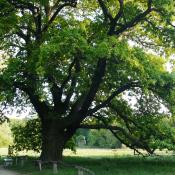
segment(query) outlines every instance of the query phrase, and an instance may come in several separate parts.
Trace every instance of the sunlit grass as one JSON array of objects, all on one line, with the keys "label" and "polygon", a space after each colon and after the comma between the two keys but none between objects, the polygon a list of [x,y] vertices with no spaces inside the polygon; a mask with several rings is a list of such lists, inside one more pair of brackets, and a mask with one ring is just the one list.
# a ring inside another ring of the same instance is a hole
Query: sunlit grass
[{"label": "sunlit grass", "polygon": [[[78,148],[75,153],[68,149],[65,149],[63,153],[65,157],[66,156],[81,157],[107,157],[124,156],[130,156],[134,155],[134,151],[130,149],[126,148],[120,149],[94,149],[82,148]],[[20,151],[22,152],[17,152],[17,155],[26,155],[34,157],[38,157],[40,154],[41,153],[37,153],[32,151],[25,152],[27,151]],[[156,151],[155,153],[158,155],[170,155],[175,154],[171,151],[167,151],[163,150],[165,151]],[[8,153],[8,148],[0,148],[0,155],[7,155]],[[145,153],[144,151],[141,152]],[[16,154],[15,152],[14,154]]]},{"label": "sunlit grass", "polygon": [[[65,149],[63,153],[64,155],[64,156],[85,157],[94,157],[101,156],[99,157],[107,156],[109,157],[117,155],[133,155],[133,150],[129,149],[99,149],[94,149],[78,148],[75,153],[68,149]],[[39,156],[40,153],[38,153],[31,151],[25,152],[27,151],[22,151],[17,153],[18,155],[22,155],[37,156],[35,157]],[[7,155],[8,153],[8,148],[0,148],[0,155]]]},{"label": "sunlit grass", "polygon": [[119,156],[128,155],[133,155],[133,150],[129,149],[88,149],[84,148],[86,149],[78,149],[77,148],[76,153],[74,153],[70,150],[66,149],[65,151],[64,149],[64,154],[65,156],[86,157],[111,157],[119,155]]}]

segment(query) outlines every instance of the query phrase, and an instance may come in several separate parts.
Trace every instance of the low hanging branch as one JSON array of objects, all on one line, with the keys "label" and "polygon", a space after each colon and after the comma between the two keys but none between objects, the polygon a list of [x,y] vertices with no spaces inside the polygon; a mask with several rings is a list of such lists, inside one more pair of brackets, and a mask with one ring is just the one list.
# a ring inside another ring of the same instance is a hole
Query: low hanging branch
[{"label": "low hanging branch", "polygon": [[119,132],[126,133],[124,129],[120,127],[116,126],[109,126],[109,125],[107,126],[103,124],[97,125],[90,125],[82,124],[78,127],[84,129],[109,129],[114,136],[122,143],[126,145],[128,147],[134,150],[139,154],[143,155],[139,150],[132,145],[131,145],[126,142],[120,137],[119,138],[119,134],[116,133]]},{"label": "low hanging branch", "polygon": [[[103,124],[90,125],[82,124],[81,123],[80,128],[93,129],[108,129],[112,132],[115,137],[128,147],[135,150],[138,153],[144,155],[137,149],[139,148],[144,149],[150,154],[151,154],[155,151],[154,150],[153,151],[143,139],[143,141],[138,138],[137,138],[130,133],[125,130],[124,128],[117,126],[113,126],[109,125],[105,118],[101,115],[97,116],[98,115],[94,115],[92,116],[96,118],[101,121],[102,121]],[[130,141],[128,142],[126,142],[126,140],[124,138],[128,138],[126,139]],[[125,137],[122,139],[121,134]],[[130,142],[132,143],[129,143]]]},{"label": "low hanging branch", "polygon": [[78,127],[80,128],[87,129],[112,129],[112,130],[124,132],[124,129],[120,127],[116,126],[112,126],[108,125],[107,126],[103,124],[96,124],[92,125],[86,124],[82,124]]}]

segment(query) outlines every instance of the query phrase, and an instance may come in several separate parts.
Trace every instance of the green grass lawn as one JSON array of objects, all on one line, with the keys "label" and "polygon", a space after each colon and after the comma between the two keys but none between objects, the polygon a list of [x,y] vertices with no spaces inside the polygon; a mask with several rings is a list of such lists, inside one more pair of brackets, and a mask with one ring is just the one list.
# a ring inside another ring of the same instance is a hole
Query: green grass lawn
[{"label": "green grass lawn", "polygon": [[[69,164],[75,164],[89,169],[95,172],[96,175],[175,175],[175,156],[165,156],[146,157],[146,158],[139,156],[133,156],[133,151],[129,150],[110,150],[90,149],[78,149],[77,154],[73,154],[68,151],[63,152],[65,153],[64,161]],[[49,175],[53,174],[51,167],[45,166],[43,171],[40,173],[38,167],[34,165],[34,158],[30,157],[23,167],[19,166],[13,166],[9,169],[15,170],[23,174],[38,175]],[[76,169],[64,167],[60,166],[58,174],[61,175],[77,175]]]}]

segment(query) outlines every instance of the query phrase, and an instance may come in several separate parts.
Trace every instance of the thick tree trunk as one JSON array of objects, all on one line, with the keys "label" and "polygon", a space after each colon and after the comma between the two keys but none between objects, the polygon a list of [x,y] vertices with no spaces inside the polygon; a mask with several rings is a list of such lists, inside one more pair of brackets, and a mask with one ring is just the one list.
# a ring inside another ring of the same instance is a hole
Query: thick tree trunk
[{"label": "thick tree trunk", "polygon": [[54,161],[61,160],[62,158],[63,149],[67,140],[66,139],[64,134],[64,130],[59,127],[59,123],[57,121],[49,120],[50,121],[46,121],[42,122],[42,145],[41,160],[46,161]]}]

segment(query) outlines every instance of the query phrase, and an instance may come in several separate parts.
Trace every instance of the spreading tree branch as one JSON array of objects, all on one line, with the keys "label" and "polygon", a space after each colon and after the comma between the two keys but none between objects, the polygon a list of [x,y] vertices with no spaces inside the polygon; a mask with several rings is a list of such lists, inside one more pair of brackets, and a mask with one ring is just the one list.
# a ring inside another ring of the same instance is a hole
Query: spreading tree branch
[{"label": "spreading tree branch", "polygon": [[[139,14],[136,15],[133,19],[128,22],[125,22],[125,24],[119,24],[118,22],[122,17],[124,15],[123,12],[124,5],[123,0],[118,0],[120,6],[119,9],[118,13],[116,14],[114,18],[113,18],[111,13],[109,11],[103,0],[98,0],[98,2],[103,12],[103,13],[105,20],[109,22],[109,29],[108,34],[111,35],[118,35],[129,29],[133,27],[143,20],[149,14],[154,10],[156,9],[152,8],[152,0],[147,0],[147,9],[143,12]],[[120,26],[119,27],[116,31],[116,26]]]},{"label": "spreading tree branch", "polygon": [[34,14],[36,10],[37,11],[40,9],[38,7],[34,6],[35,5],[31,3],[26,1],[18,0],[7,0],[7,2],[13,6],[18,9],[27,9],[31,11],[33,15]]},{"label": "spreading tree branch", "polygon": [[103,78],[105,74],[106,63],[106,59],[102,58],[103,59],[99,59],[97,65],[94,75],[92,78],[92,82],[89,90],[86,97],[85,96],[84,103],[83,102],[82,107],[80,113],[82,113],[86,115],[87,112],[89,107],[91,104],[103,80]]},{"label": "spreading tree branch", "polygon": [[28,9],[26,10],[30,10],[30,13],[31,11],[35,24],[36,28],[35,35],[38,42],[40,40],[42,35],[41,28],[41,10],[40,8],[36,6],[32,3],[26,1],[18,0],[7,0],[9,4],[10,4],[16,8],[16,9],[20,9],[22,11]]},{"label": "spreading tree branch", "polygon": [[[59,87],[56,82],[52,76],[50,74],[48,77],[49,84],[51,84],[51,91],[53,99],[54,105],[54,107],[55,111],[59,111],[59,109],[61,106],[64,106],[64,110],[63,107],[61,111],[64,112],[66,111],[69,105],[70,100],[73,94],[75,86],[76,86],[76,79],[75,75],[72,75],[72,71],[73,67],[75,67],[75,71],[77,74],[80,70],[80,69],[79,65],[77,69],[77,65],[78,59],[76,56],[71,63],[68,68],[68,74]],[[67,91],[67,95],[65,94],[64,94],[66,97],[64,102],[62,102],[63,91],[65,87],[68,83],[69,82],[71,82],[70,87]]]},{"label": "spreading tree branch", "polygon": [[34,107],[36,111],[39,115],[40,117],[44,117],[45,114],[46,116],[49,110],[49,106],[46,103],[45,101],[40,101],[40,98],[38,94],[36,94],[33,88],[29,86],[27,86],[23,83],[19,82],[14,82],[14,87],[19,89],[24,92],[28,95],[30,100]]},{"label": "spreading tree branch", "polygon": [[[55,78],[51,75],[50,75],[46,78],[48,78],[48,81],[51,86],[51,90],[54,106],[54,108],[56,111],[60,109],[59,108],[62,103],[61,99],[62,99],[63,92],[64,88],[68,82],[69,82],[72,77],[72,70],[74,66],[76,61],[75,62],[75,58],[71,63],[68,68],[68,74],[67,76],[59,87],[54,79]],[[73,85],[74,84],[70,85],[73,86]],[[71,94],[72,93],[68,94],[71,95]],[[68,99],[67,100],[68,102]]]},{"label": "spreading tree branch", "polygon": [[22,38],[27,44],[28,41],[28,36],[26,34],[25,35],[23,31],[19,29],[16,33],[17,36],[18,34],[18,37]]},{"label": "spreading tree branch", "polygon": [[60,94],[59,86],[57,84],[53,76],[51,75],[48,76],[48,81],[51,86],[50,89],[52,96],[54,107],[55,111],[57,108],[58,110],[61,102],[61,98],[62,94]]},{"label": "spreading tree branch", "polygon": [[[133,120],[125,114],[123,114],[123,110],[121,110],[116,106],[114,105],[116,104],[111,103],[107,106],[109,106],[110,110],[114,113],[119,117],[126,123],[127,127],[129,126],[129,123],[131,123],[137,127],[138,128],[142,130],[142,126],[141,128],[136,122],[136,121]],[[131,115],[133,114],[128,114]]]},{"label": "spreading tree branch", "polygon": [[107,126],[103,124],[95,124],[91,125],[87,124],[82,124],[78,127],[80,128],[87,129],[110,129],[118,131],[125,132],[123,128],[117,126],[107,125]]},{"label": "spreading tree branch", "polygon": [[105,73],[106,63],[106,59],[104,58],[100,58],[102,59],[99,59],[93,76],[91,82],[92,82],[88,92],[83,93],[76,101],[72,107],[72,108],[68,116],[69,116],[69,122],[67,122],[67,124],[69,127],[76,128],[79,124],[87,115],[87,113],[88,109],[92,102],[103,80],[103,78]]},{"label": "spreading tree branch", "polygon": [[[101,121],[105,125],[101,125],[103,128],[102,129],[109,129],[116,138],[123,143],[128,147],[132,149],[133,149],[140,154],[144,155],[137,149],[140,148],[145,149],[148,153],[152,154],[153,152],[153,151],[144,140],[140,140],[134,136],[130,133],[129,133],[123,128],[116,126],[110,126],[108,122],[106,121],[106,117],[105,119],[102,115],[96,116],[98,115],[92,115],[96,118]],[[99,129],[101,128],[95,127],[95,125],[93,129]],[[121,135],[121,132],[124,136],[124,138],[118,135]],[[130,141],[128,143],[125,138],[126,138]]]},{"label": "spreading tree branch", "polygon": [[143,18],[144,20],[146,16],[151,13],[154,9],[153,7],[152,9],[152,0],[148,0],[147,5],[147,9],[143,12],[135,16],[135,18],[134,18],[130,21],[126,23],[126,24],[119,28],[120,29],[115,30],[113,26],[110,27],[109,34],[112,35],[118,35],[129,29],[133,27],[143,20]]},{"label": "spreading tree branch", "polygon": [[71,81],[70,89],[69,90],[67,94],[66,98],[64,102],[65,108],[65,110],[67,110],[69,106],[70,100],[74,92],[74,89],[76,85],[76,81],[77,82],[75,77],[73,77]]},{"label": "spreading tree branch", "polygon": [[108,21],[108,19],[111,21],[113,21],[113,18],[108,9],[103,1],[104,0],[98,0],[100,6],[103,12],[105,19],[105,21]]},{"label": "spreading tree branch", "polygon": [[43,27],[42,32],[46,32],[47,31],[49,27],[55,19],[59,13],[64,7],[68,6],[72,7],[76,7],[77,1],[75,0],[72,0],[68,1],[64,2],[66,3],[60,4],[59,4],[58,0],[53,7],[52,10],[57,9],[55,11],[49,20]]},{"label": "spreading tree branch", "polygon": [[138,82],[132,82],[128,83],[122,86],[115,91],[104,101],[103,102],[92,109],[89,110],[88,113],[89,116],[93,114],[99,110],[105,107],[109,104],[110,104],[110,103],[116,96],[129,89],[134,87],[138,87],[139,86]]},{"label": "spreading tree branch", "polygon": [[120,5],[119,11],[118,12],[114,18],[114,21],[117,22],[121,17],[123,13],[123,7],[124,5],[123,0],[118,0],[118,1]]},{"label": "spreading tree branch", "polygon": [[76,62],[76,58],[74,58],[74,59],[70,65],[68,69],[68,75],[62,83],[60,89],[61,93],[62,92],[65,86],[70,80],[72,76],[72,70]]}]

